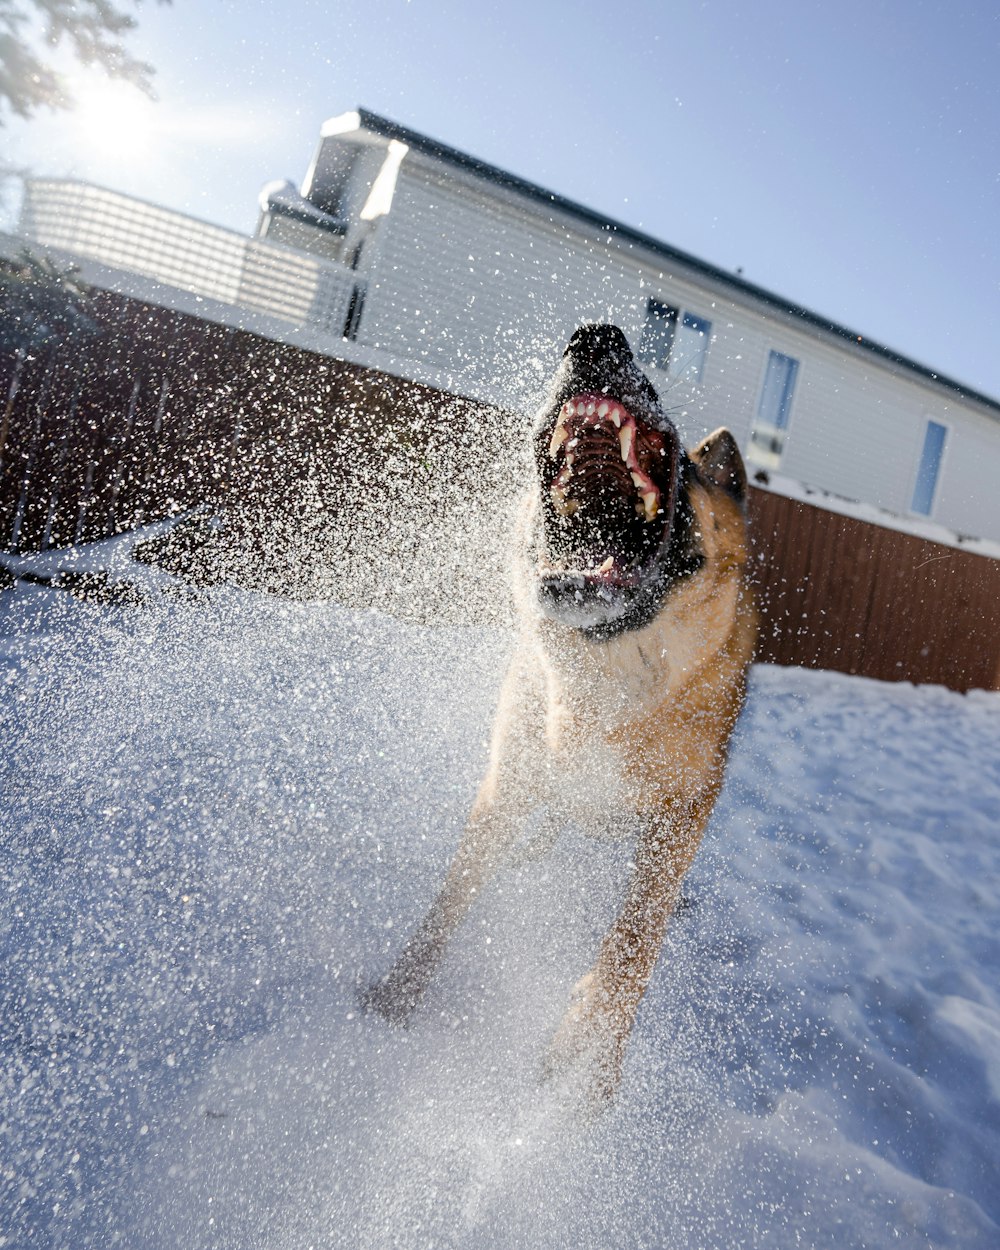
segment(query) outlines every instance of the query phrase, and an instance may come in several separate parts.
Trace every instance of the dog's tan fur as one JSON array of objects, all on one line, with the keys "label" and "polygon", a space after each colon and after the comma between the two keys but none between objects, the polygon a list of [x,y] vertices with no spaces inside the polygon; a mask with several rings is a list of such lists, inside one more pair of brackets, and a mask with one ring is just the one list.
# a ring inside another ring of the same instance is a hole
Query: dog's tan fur
[{"label": "dog's tan fur", "polygon": [[403,1019],[421,997],[449,938],[497,867],[509,856],[529,814],[544,805],[550,833],[570,819],[589,828],[625,832],[635,839],[634,865],[620,913],[603,940],[592,968],[578,983],[548,1052],[547,1071],[581,1068],[596,1101],[611,1099],[619,1082],[625,1046],[659,952],[668,920],[722,785],[728,741],[740,709],[756,633],[756,615],[746,581],[748,542],[742,499],[728,487],[735,474],[745,486],[739,454],[729,433],[720,429],[690,454],[695,469],[687,491],[705,564],[669,590],[652,622],[601,641],[533,611],[528,601],[532,569],[524,567],[524,627],[503,688],[493,733],[491,758],[462,841],[439,894],[387,977],[369,991],[368,1003],[391,1018]]}]

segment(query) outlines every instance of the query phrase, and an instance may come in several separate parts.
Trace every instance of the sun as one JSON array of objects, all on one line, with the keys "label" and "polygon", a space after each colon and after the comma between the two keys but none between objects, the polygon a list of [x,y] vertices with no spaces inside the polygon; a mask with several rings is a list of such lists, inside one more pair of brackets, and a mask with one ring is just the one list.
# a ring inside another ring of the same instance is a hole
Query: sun
[{"label": "sun", "polygon": [[88,75],[72,85],[74,105],[70,119],[77,143],[89,155],[97,157],[114,157],[134,163],[147,160],[154,154],[162,125],[156,103],[129,84],[94,75]]}]

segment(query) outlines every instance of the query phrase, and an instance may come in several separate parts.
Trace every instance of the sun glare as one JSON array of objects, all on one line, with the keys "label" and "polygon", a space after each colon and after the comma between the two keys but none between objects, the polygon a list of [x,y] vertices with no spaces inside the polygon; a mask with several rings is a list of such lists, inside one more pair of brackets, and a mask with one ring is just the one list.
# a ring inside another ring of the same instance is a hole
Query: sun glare
[{"label": "sun glare", "polygon": [[162,124],[158,111],[161,107],[129,84],[89,76],[73,87],[75,106],[72,115],[72,123],[79,142],[93,156],[125,158],[131,161],[148,160],[153,154]]}]

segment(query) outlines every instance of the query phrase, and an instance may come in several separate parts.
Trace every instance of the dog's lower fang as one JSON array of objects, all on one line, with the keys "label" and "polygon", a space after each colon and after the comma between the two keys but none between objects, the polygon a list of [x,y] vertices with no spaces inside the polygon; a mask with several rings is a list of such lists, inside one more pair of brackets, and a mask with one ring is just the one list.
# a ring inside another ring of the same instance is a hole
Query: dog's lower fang
[{"label": "dog's lower fang", "polygon": [[571,517],[579,510],[579,501],[569,498],[566,490],[558,485],[553,485],[550,493],[553,506],[558,514],[565,518]]}]

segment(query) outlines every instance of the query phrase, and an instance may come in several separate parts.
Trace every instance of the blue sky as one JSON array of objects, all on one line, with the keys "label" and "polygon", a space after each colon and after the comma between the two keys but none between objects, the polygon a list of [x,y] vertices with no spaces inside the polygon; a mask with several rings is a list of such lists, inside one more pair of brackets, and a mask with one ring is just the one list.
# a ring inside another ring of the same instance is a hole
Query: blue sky
[{"label": "blue sky", "polygon": [[360,104],[637,227],[790,298],[1000,398],[1000,7],[995,0],[944,6],[912,0],[848,0],[837,5],[703,0],[459,3],[455,0],[369,0],[365,5],[307,0],[177,0],[169,7],[143,6],[134,49],[156,65],[159,102],[154,106],[126,88],[109,92],[93,74],[78,78],[79,112],[10,125],[4,135],[8,158],[42,173],[75,175],[245,231],[253,230],[259,187],[275,177],[302,179],[323,120]]}]

